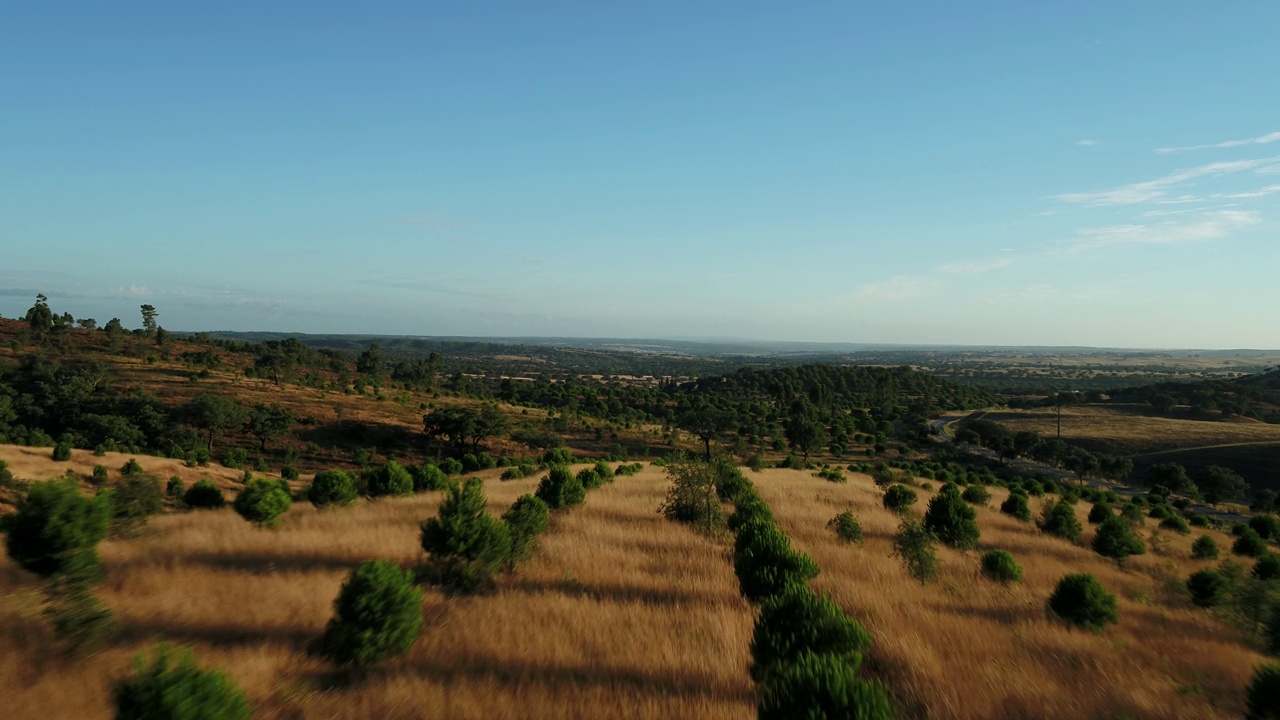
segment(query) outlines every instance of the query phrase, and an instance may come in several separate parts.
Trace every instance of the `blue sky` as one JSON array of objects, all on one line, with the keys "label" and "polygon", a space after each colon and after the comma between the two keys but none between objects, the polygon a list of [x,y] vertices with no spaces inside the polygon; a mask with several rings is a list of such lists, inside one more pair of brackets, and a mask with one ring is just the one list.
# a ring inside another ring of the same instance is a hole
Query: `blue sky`
[{"label": "blue sky", "polygon": [[0,6],[0,315],[19,316],[42,290],[56,310],[139,325],[138,304],[151,302],[168,328],[444,335],[715,337],[858,342],[1280,348],[1280,99],[1278,88],[1280,3],[1161,2],[804,3],[295,3],[10,3]]}]

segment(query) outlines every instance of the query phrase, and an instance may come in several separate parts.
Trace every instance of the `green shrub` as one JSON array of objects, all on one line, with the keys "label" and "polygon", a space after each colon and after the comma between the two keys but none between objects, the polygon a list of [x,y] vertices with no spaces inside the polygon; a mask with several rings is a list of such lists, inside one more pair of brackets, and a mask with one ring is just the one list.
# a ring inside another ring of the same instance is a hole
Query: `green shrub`
[{"label": "green shrub", "polygon": [[307,500],[318,508],[332,505],[345,506],[354,503],[358,497],[358,491],[355,480],[349,473],[338,470],[327,470],[316,474],[306,492]]},{"label": "green shrub", "polygon": [[89,591],[88,578],[56,579],[49,591],[47,604],[42,614],[50,621],[56,637],[65,643],[69,651],[74,655],[83,654],[100,648],[114,635],[117,628],[110,611],[100,600]]},{"label": "green shrub", "polygon": [[225,507],[225,501],[222,491],[208,479],[200,479],[192,487],[188,488],[183,496],[183,501],[186,506],[196,509],[213,509]]},{"label": "green shrub", "polygon": [[300,475],[299,469],[293,465],[284,465],[281,470],[281,475],[282,479],[295,481],[299,479]]},{"label": "green shrub", "polygon": [[604,485],[604,479],[597,474],[594,468],[584,468],[577,473],[577,479],[584,489],[589,490],[596,489]]},{"label": "green shrub", "polygon": [[225,467],[233,469],[242,469],[248,462],[249,456],[247,451],[242,448],[232,448],[225,453],[221,462]]},{"label": "green shrub", "polygon": [[1098,502],[1093,505],[1087,518],[1087,523],[1096,525],[1100,524],[1109,518],[1114,517],[1114,513],[1110,505],[1104,502]]},{"label": "green shrub", "polygon": [[291,504],[291,498],[288,492],[282,488],[278,482],[266,479],[254,479],[239,491],[233,503],[233,508],[242,517],[258,526],[276,526],[280,515],[287,511]]},{"label": "green shrub", "polygon": [[546,450],[541,458],[541,462],[545,465],[549,466],[556,465],[570,465],[575,461],[572,452],[567,448],[561,447],[557,447]]},{"label": "green shrub", "polygon": [[328,624],[320,641],[320,652],[335,663],[363,668],[371,666],[388,657],[405,653],[417,639],[422,623],[422,609],[423,593],[414,586],[412,573],[402,570],[390,561],[378,559],[361,563],[348,577],[334,603],[335,614]]},{"label": "green shrub", "polygon": [[1020,581],[1022,574],[1022,570],[1011,554],[1006,551],[997,549],[985,552],[981,559],[982,572],[989,578],[998,582],[1006,583]]},{"label": "green shrub", "polygon": [[1128,556],[1145,554],[1146,548],[1142,541],[1132,533],[1130,526],[1123,519],[1113,516],[1106,519],[1099,527],[1092,541],[1092,547],[1095,552],[1105,557],[1111,558],[1122,564]]},{"label": "green shrub", "polygon": [[72,448],[68,443],[60,442],[55,445],[52,452],[52,459],[59,462],[71,460]]},{"label": "green shrub", "polygon": [[461,484],[453,483],[447,488],[437,516],[421,524],[421,546],[430,555],[427,579],[450,592],[465,594],[489,591],[494,587],[493,575],[510,557],[512,550],[511,529],[488,514],[483,482],[478,478],[470,478]]},{"label": "green shrub", "polygon": [[816,477],[827,480],[834,483],[844,483],[848,480],[839,468],[827,468],[816,473]]},{"label": "green shrub", "polygon": [[131,458],[121,467],[121,474],[126,477],[143,474],[143,469],[136,459],[137,458]]},{"label": "green shrub", "polygon": [[1252,516],[1249,522],[1249,526],[1264,539],[1273,540],[1280,540],[1280,518],[1271,514],[1257,514]]},{"label": "green shrub", "polygon": [[133,677],[117,682],[112,689],[116,720],[249,720],[251,711],[246,695],[221,672],[197,668],[193,654],[185,650],[173,650],[161,644],[156,650],[149,665],[142,655],[134,656],[135,673]]},{"label": "green shrub", "polygon": [[1199,513],[1192,513],[1187,519],[1189,524],[1194,527],[1201,528],[1205,528],[1210,527],[1211,524],[1209,518]]},{"label": "green shrub", "polygon": [[793,549],[784,534],[771,522],[755,520],[740,527],[735,542],[734,565],[742,593],[750,602],[758,604],[783,590],[791,583],[804,583],[818,574],[819,568],[809,556]]},{"label": "green shrub", "polygon": [[615,471],[606,461],[600,460],[595,464],[594,469],[597,475],[602,479],[604,483],[612,483],[615,479]]},{"label": "green shrub", "polygon": [[981,506],[985,506],[990,502],[991,496],[990,492],[984,487],[980,485],[971,485],[965,488],[961,496],[963,500],[974,505]]},{"label": "green shrub", "polygon": [[959,550],[967,550],[976,547],[980,533],[976,520],[976,511],[963,500],[959,487],[954,484],[947,484],[930,501],[923,520],[925,528],[934,534],[940,542]]},{"label": "green shrub", "polygon": [[765,601],[755,622],[751,647],[752,659],[751,676],[758,683],[763,681],[781,664],[792,662],[803,652],[843,657],[856,670],[860,664],[862,655],[870,649],[873,641],[868,631],[852,619],[827,596],[817,594],[804,584],[793,584]]},{"label": "green shrub", "polygon": [[1184,518],[1179,515],[1172,515],[1160,521],[1159,527],[1163,529],[1172,531],[1184,535],[1190,534],[1190,528]]},{"label": "green shrub", "polygon": [[112,509],[112,519],[110,531],[113,536],[128,536],[139,530],[146,522],[148,517],[163,511],[164,494],[161,488],[159,479],[152,476],[129,476],[113,489],[102,493],[109,496]]},{"label": "green shrub", "polygon": [[939,571],[939,563],[935,549],[936,536],[921,522],[906,520],[901,525],[893,540],[894,555],[899,559],[910,576],[919,581],[922,585],[937,578]]},{"label": "green shrub", "polygon": [[439,469],[445,473],[449,477],[461,474],[464,470],[463,464],[458,460],[454,458],[447,458],[438,465]]},{"label": "green shrub", "polygon": [[1192,545],[1192,558],[1199,560],[1209,560],[1216,559],[1220,553],[1217,545],[1213,538],[1207,535],[1201,535]]},{"label": "green shrub", "polygon": [[545,502],[533,495],[527,494],[517,499],[502,516],[502,520],[508,527],[511,540],[510,558],[512,562],[523,562],[531,556],[534,540],[547,528],[549,521],[549,509]]},{"label": "green shrub", "polygon": [[1001,505],[1000,510],[1003,514],[1009,515],[1025,522],[1030,522],[1032,519],[1032,515],[1028,505],[1028,497],[1026,493],[1013,491]]},{"label": "green shrub", "polygon": [[1145,514],[1141,505],[1131,502],[1124,505],[1121,511],[1121,517],[1132,526],[1142,526],[1144,523]]},{"label": "green shrub", "polygon": [[1269,581],[1280,577],[1280,556],[1273,552],[1265,552],[1257,561],[1252,570],[1252,575],[1259,580],[1264,581]]},{"label": "green shrub", "polygon": [[414,481],[410,472],[394,461],[389,461],[379,467],[362,472],[366,494],[372,498],[388,496],[403,496],[412,495],[414,488]]},{"label": "green shrub", "polygon": [[413,492],[425,492],[445,489],[448,483],[448,477],[445,472],[434,464],[429,462],[425,462],[419,466],[412,468]]},{"label": "green shrub", "polygon": [[540,482],[535,494],[547,504],[550,509],[562,509],[582,503],[585,498],[586,491],[580,481],[575,477],[567,466],[557,465],[551,467],[548,474]]},{"label": "green shrub", "polygon": [[1250,557],[1258,557],[1267,550],[1266,542],[1261,538],[1255,530],[1246,526],[1234,542],[1232,548],[1234,554]]},{"label": "green shrub", "polygon": [[8,554],[23,569],[44,577],[59,575],[87,575],[95,572],[99,565],[96,545],[107,535],[112,511],[108,497],[101,495],[89,499],[80,493],[77,483],[66,480],[35,482],[17,504],[16,513],[7,519],[5,541]]},{"label": "green shrub", "polygon": [[1118,621],[1116,609],[1116,597],[1105,589],[1092,574],[1085,573],[1067,574],[1062,578],[1047,602],[1047,608],[1050,613],[1067,623],[1096,632],[1101,632],[1107,624],[1112,624]]},{"label": "green shrub", "polygon": [[1209,608],[1222,604],[1229,593],[1231,584],[1227,578],[1217,571],[1210,569],[1203,569],[1190,575],[1185,584],[1193,604],[1203,608]]},{"label": "green shrub", "polygon": [[917,495],[913,489],[901,484],[894,484],[887,488],[883,497],[883,506],[890,511],[900,515],[905,514],[917,501]]},{"label": "green shrub", "polygon": [[615,475],[620,476],[631,476],[640,472],[643,468],[643,463],[631,463],[629,464],[623,464],[618,466],[615,471]]},{"label": "green shrub", "polygon": [[95,465],[90,478],[90,482],[95,485],[100,487],[104,485],[108,482],[108,471],[106,467],[101,465]]},{"label": "green shrub", "polygon": [[1082,527],[1075,515],[1074,508],[1069,504],[1062,502],[1050,502],[1043,508],[1040,528],[1044,531],[1074,542],[1079,536],[1082,531]]},{"label": "green shrub", "polygon": [[1163,520],[1175,515],[1176,515],[1176,511],[1171,506],[1164,504],[1158,504],[1153,506],[1148,513],[1148,517],[1159,520]]},{"label": "green shrub", "polygon": [[851,511],[844,511],[833,518],[828,522],[827,527],[833,530],[839,539],[844,542],[860,544],[863,540],[863,529]]},{"label": "green shrub", "polygon": [[168,481],[166,485],[165,494],[169,497],[176,500],[180,500],[185,491],[185,484],[181,478],[177,476],[172,476]]},{"label": "green shrub", "polygon": [[1280,720],[1280,665],[1264,662],[1255,667],[1251,680],[1246,689],[1246,713],[1245,720]]},{"label": "green shrub", "polygon": [[792,662],[782,664],[759,689],[758,720],[794,720],[806,718],[847,718],[861,720],[889,720],[895,716],[887,693],[879,681],[864,681],[857,676],[857,667],[842,656],[804,652]]}]

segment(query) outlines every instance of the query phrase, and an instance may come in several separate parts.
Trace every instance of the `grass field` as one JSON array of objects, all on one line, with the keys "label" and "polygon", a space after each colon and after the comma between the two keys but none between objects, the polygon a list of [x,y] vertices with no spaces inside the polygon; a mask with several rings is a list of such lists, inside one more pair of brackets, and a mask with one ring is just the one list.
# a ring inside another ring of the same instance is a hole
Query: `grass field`
[{"label": "grass field", "polygon": [[[438,493],[322,511],[295,504],[278,530],[257,530],[227,509],[155,517],[138,538],[101,545],[108,578],[98,589],[123,629],[115,646],[81,661],[56,656],[38,613],[38,582],[0,559],[0,686],[9,689],[4,710],[15,718],[88,718],[109,716],[109,683],[128,670],[131,655],[162,639],[194,647],[202,663],[222,668],[247,690],[260,718],[753,718],[754,689],[747,672],[753,611],[738,595],[727,544],[662,519],[657,511],[667,484],[661,469],[649,468],[590,493],[584,506],[556,515],[532,562],[503,579],[493,596],[457,599],[428,592],[422,637],[406,657],[388,662],[354,686],[336,686],[330,667],[305,652],[331,615],[331,603],[346,573],[361,560],[382,556],[410,566],[421,559],[417,524],[437,511]],[[1227,718],[1241,715],[1241,692],[1257,656],[1236,632],[1165,589],[1202,564],[1188,560],[1190,538],[1164,536],[1163,551],[1133,559],[1123,568],[992,510],[979,510],[983,546],[1009,549],[1025,569],[1024,582],[1011,588],[996,587],[977,574],[977,555],[942,551],[943,578],[924,588],[907,577],[889,553],[889,540],[898,520],[879,506],[879,493],[864,475],[839,486],[797,471],[769,470],[749,475],[776,512],[782,529],[823,568],[816,583],[870,629],[877,642],[866,664],[892,690],[908,718]],[[1101,636],[1070,630],[1044,617],[1043,601],[1062,574],[1087,569],[1120,596],[1121,623]],[[839,545],[824,524],[846,507],[855,510],[868,535],[862,547]],[[537,484],[536,478],[500,483],[491,470],[483,474],[494,514]]]},{"label": "grass field", "polygon": [[[1123,404],[1083,404],[1063,408],[1061,430],[1063,439],[1080,445],[1088,449],[1127,455],[1158,452],[1182,448],[1244,443],[1280,442],[1280,425],[1268,424],[1246,418],[1238,418],[1233,421],[1210,421],[1165,417],[1154,414],[1148,406]],[[1056,433],[1056,414],[1054,408],[1040,408],[1032,410],[1010,410],[986,413],[985,418],[999,423],[1014,431],[1031,430],[1052,438]]]}]

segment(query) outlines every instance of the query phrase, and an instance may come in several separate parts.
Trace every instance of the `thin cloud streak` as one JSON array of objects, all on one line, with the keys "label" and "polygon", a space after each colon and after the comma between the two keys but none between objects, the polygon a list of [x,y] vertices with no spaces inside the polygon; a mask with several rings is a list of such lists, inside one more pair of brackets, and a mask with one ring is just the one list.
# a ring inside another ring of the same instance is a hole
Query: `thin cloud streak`
[{"label": "thin cloud streak", "polygon": [[1009,257],[998,257],[984,260],[966,261],[959,261],[942,265],[937,268],[938,272],[953,274],[979,274],[988,272],[1013,265],[1014,260]]},{"label": "thin cloud streak", "polygon": [[1202,220],[1182,223],[1171,221],[1155,224],[1130,224],[1080,229],[1078,239],[1072,243],[1071,250],[1080,251],[1127,245],[1172,245],[1199,242],[1223,238],[1235,231],[1262,222],[1259,213],[1251,211],[1220,211],[1204,214]]},{"label": "thin cloud streak", "polygon": [[1154,151],[1159,154],[1163,154],[1194,151],[1206,149],[1225,149],[1243,146],[1267,144],[1280,141],[1280,132],[1273,132],[1255,138],[1236,140],[1230,140],[1218,143],[1191,146],[1158,148]]},{"label": "thin cloud streak", "polygon": [[1223,175],[1252,169],[1274,161],[1274,158],[1211,163],[1178,171],[1157,179],[1126,185],[1106,191],[1083,193],[1071,193],[1054,196],[1059,201],[1093,207],[1127,205],[1149,202],[1191,202],[1196,200],[1193,196],[1168,197],[1168,190],[1174,186],[1199,177]]}]

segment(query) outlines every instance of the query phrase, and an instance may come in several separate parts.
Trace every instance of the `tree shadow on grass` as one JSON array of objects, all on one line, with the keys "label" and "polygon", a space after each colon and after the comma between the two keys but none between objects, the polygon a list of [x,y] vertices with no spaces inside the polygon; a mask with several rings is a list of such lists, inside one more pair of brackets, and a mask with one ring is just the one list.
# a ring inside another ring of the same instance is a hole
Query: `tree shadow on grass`
[{"label": "tree shadow on grass", "polygon": [[[303,555],[282,553],[253,553],[237,552],[231,553],[193,552],[182,555],[177,564],[191,566],[201,566],[216,570],[254,574],[328,572],[349,572],[366,558],[320,553]],[[149,559],[141,559],[135,562],[140,565],[165,564],[165,562]],[[127,561],[122,563],[112,563],[109,569],[117,569],[134,563]]]},{"label": "tree shadow on grass", "polygon": [[558,594],[576,598],[584,598],[597,601],[621,604],[638,603],[642,604],[679,607],[696,606],[721,606],[740,602],[737,592],[694,592],[672,588],[640,587],[617,583],[585,582],[571,579],[542,581],[514,578],[502,585],[502,591],[529,594]]},{"label": "tree shadow on grass", "polygon": [[179,643],[197,643],[223,647],[228,647],[274,643],[297,648],[306,648],[318,635],[321,630],[289,627],[254,627],[230,624],[204,623],[197,624],[159,619],[121,621],[119,627],[118,640],[124,644],[152,641],[169,641]]}]

